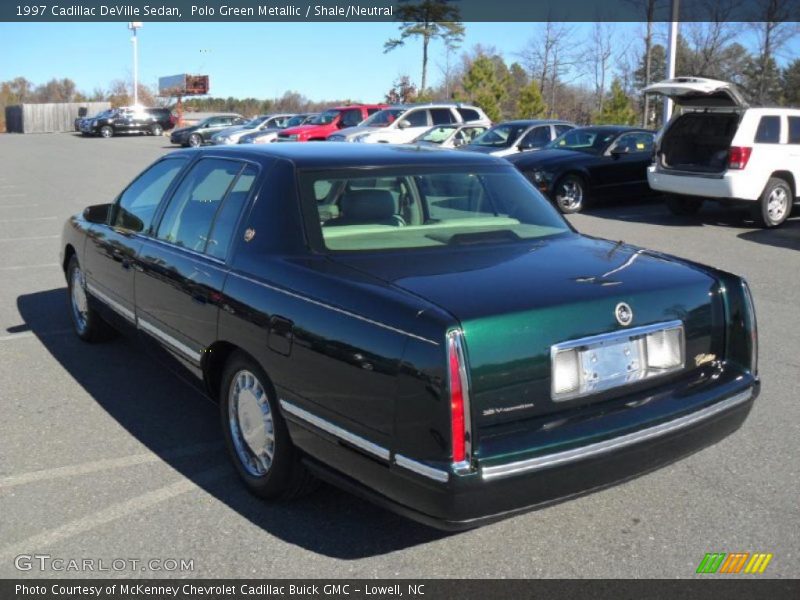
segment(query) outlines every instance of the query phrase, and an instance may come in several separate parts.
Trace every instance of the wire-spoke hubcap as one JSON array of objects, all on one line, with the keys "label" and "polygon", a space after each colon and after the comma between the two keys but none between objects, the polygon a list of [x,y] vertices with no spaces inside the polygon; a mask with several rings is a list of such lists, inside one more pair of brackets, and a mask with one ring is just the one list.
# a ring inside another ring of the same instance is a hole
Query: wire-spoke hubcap
[{"label": "wire-spoke hubcap", "polygon": [[559,205],[566,209],[574,209],[580,206],[582,201],[583,193],[581,185],[577,181],[571,180],[563,182],[560,186],[556,197]]},{"label": "wire-spoke hubcap", "polygon": [[235,374],[229,392],[229,420],[233,442],[238,458],[248,473],[254,476],[264,476],[270,468],[273,460],[275,448],[275,437],[273,417],[264,387],[255,375],[249,371],[243,370]]},{"label": "wire-spoke hubcap", "polygon": [[76,326],[81,333],[86,329],[88,317],[88,306],[85,289],[85,281],[81,269],[75,268],[72,273],[71,280],[71,306]]},{"label": "wire-spoke hubcap", "polygon": [[767,211],[770,218],[773,222],[776,222],[782,220],[786,213],[788,208],[788,196],[785,189],[781,187],[777,187],[769,194],[767,205]]}]

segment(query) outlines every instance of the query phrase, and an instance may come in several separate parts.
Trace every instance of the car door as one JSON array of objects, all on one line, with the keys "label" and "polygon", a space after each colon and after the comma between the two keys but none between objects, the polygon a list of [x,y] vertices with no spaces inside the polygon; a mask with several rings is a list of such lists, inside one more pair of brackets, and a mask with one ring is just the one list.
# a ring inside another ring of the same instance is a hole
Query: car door
[{"label": "car door", "polygon": [[[391,142],[401,143],[405,143],[412,140],[420,135],[430,128],[431,124],[431,118],[427,109],[413,109],[402,116],[396,128],[392,128],[393,133]],[[398,125],[405,121],[408,125],[402,128]]]},{"label": "car door", "polygon": [[134,269],[136,258],[143,241],[143,235],[151,226],[159,205],[187,163],[184,157],[176,156],[162,159],[143,172],[122,192],[109,212],[108,221],[104,224],[97,224],[90,227],[83,258],[83,265],[88,291],[103,303],[111,317],[135,325],[136,317],[134,297]]},{"label": "car door", "polygon": [[651,164],[654,145],[654,134],[650,132],[629,132],[621,135],[610,145],[603,158],[605,163],[602,176],[606,193],[623,196],[638,195],[650,191],[647,182],[647,167]]},{"label": "car door", "polygon": [[227,271],[226,262],[232,234],[258,174],[258,168],[253,164],[239,160],[209,157],[197,160],[178,184],[167,203],[154,233],[145,240],[139,252],[139,268],[136,273],[135,295],[139,327],[150,347],[163,356],[173,359],[191,373],[198,375],[203,352],[216,340],[218,312]]},{"label": "car door", "polygon": [[525,135],[524,134],[518,143],[517,148],[520,152],[541,149],[551,141],[551,129],[549,125],[542,125],[531,128]]}]

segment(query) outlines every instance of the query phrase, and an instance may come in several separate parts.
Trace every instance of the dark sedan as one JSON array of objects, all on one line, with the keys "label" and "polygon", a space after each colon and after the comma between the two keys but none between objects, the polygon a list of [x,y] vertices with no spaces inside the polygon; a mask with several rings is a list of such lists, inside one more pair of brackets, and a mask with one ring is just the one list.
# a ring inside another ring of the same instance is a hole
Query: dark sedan
[{"label": "dark sedan", "polygon": [[310,490],[316,475],[419,521],[449,529],[467,528],[632,477],[718,441],[741,426],[759,391],[754,310],[746,282],[737,276],[639,248],[580,235],[504,159],[412,146],[349,144],[269,144],[173,152],[150,166],[110,203],[90,207],[65,224],[61,257],[68,283],[69,311],[78,337],[89,342],[106,339],[112,327],[132,332],[149,350],[186,375],[220,405],[220,418],[229,455],[245,486],[263,498],[291,497]]},{"label": "dark sedan", "polygon": [[247,120],[237,114],[220,114],[208,117],[193,125],[174,130],[171,134],[170,141],[173,144],[180,145],[186,147],[199,147],[209,142],[212,136],[226,128],[234,126],[243,125]]},{"label": "dark sedan", "polygon": [[620,126],[594,126],[574,129],[565,133],[536,153],[522,153],[507,158],[518,169],[541,191],[554,201],[562,213],[577,213],[593,201],[608,198],[642,197],[653,194],[647,182],[647,167],[651,164],[654,145],[654,131]]}]

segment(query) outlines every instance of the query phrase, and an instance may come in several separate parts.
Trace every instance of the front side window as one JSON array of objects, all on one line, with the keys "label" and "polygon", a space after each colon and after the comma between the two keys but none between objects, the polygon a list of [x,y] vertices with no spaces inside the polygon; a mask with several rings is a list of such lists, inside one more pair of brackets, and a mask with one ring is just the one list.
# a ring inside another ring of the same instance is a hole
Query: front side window
[{"label": "front side window", "polygon": [[362,120],[362,114],[360,109],[351,109],[343,112],[341,123],[343,127],[350,127],[357,126]]},{"label": "front side window", "polygon": [[310,172],[300,174],[300,186],[308,217],[306,225],[312,239],[318,238],[328,251],[362,251],[444,247],[490,243],[511,243],[567,232],[568,227],[552,206],[513,168],[501,166],[437,171],[409,168],[372,172],[367,176],[358,171]]},{"label": "front side window", "polygon": [[648,153],[653,151],[654,142],[654,138],[653,134],[644,132],[636,132],[621,135],[611,148],[611,152],[623,154],[642,153]]},{"label": "front side window", "polygon": [[428,115],[426,110],[412,110],[405,115],[401,118],[408,122],[411,127],[423,127],[428,125]]},{"label": "front side window", "polygon": [[545,148],[552,149],[557,149],[572,150],[584,152],[591,154],[602,154],[617,134],[613,131],[591,128],[581,128],[571,130],[549,143]]},{"label": "front side window", "polygon": [[519,145],[526,149],[540,148],[550,142],[550,130],[549,126],[543,126],[541,127],[536,127],[523,136]]},{"label": "front side window", "polygon": [[211,227],[217,212],[242,167],[242,162],[219,159],[202,159],[195,164],[183,179],[173,195],[162,217],[156,236],[159,239],[196,252],[204,252],[207,244]]},{"label": "front side window", "polygon": [[118,228],[134,232],[143,232],[150,227],[157,208],[167,190],[185,164],[185,159],[166,159],[158,162],[141,174],[120,196],[112,212],[111,225]]},{"label": "front side window", "polygon": [[312,122],[314,124],[323,125],[327,125],[332,123],[336,118],[340,112],[339,110],[331,109],[319,114]]},{"label": "front side window", "polygon": [[780,116],[762,116],[759,123],[755,138],[755,143],[780,143]]}]

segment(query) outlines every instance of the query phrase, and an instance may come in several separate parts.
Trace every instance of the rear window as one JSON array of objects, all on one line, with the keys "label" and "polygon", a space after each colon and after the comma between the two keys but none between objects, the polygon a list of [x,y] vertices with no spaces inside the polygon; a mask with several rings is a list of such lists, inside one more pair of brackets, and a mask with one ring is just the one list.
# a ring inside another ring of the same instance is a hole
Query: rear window
[{"label": "rear window", "polygon": [[481,117],[477,110],[467,108],[457,108],[457,110],[465,122],[477,120],[481,120]]},{"label": "rear window", "polygon": [[779,143],[780,139],[780,116],[762,116],[758,126],[755,138],[755,143]]},{"label": "rear window", "polygon": [[305,173],[300,176],[300,185],[308,217],[307,227],[312,238],[317,238],[325,248],[332,251],[363,251],[442,247],[488,243],[512,243],[567,232],[568,227],[552,206],[514,169],[503,167],[438,171],[408,169],[372,172],[367,176],[358,171]]},{"label": "rear window", "polygon": [[800,144],[800,117],[788,117],[788,123],[789,127],[788,136],[788,142],[792,144]]}]

